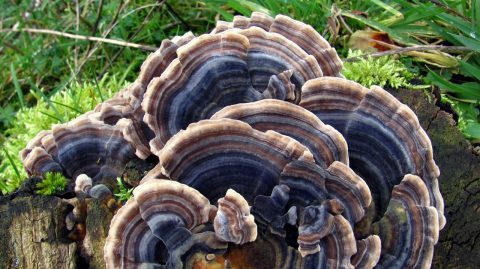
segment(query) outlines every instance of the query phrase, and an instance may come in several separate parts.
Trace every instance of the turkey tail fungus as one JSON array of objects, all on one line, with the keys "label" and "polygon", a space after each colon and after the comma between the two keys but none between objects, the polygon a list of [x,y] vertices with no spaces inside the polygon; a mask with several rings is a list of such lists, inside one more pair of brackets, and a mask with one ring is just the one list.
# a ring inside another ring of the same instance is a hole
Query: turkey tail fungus
[{"label": "turkey tail fungus", "polygon": [[[112,98],[74,120],[39,133],[20,154],[28,175],[43,177],[49,171],[62,172],[81,201],[85,197],[107,197],[108,203],[113,204],[112,190],[129,162],[147,160],[154,169],[135,179],[141,183],[133,190],[133,196],[115,213],[104,249],[106,268],[301,268],[305,269],[340,268],[429,268],[440,230],[445,226],[444,205],[437,178],[440,172],[434,161],[431,142],[411,109],[377,86],[366,88],[341,76],[342,62],[334,49],[313,27],[283,15],[274,18],[254,11],[250,17],[234,16],[232,23],[219,21],[210,33],[197,36],[189,33],[162,42],[159,49],[147,57],[136,80]],[[86,216],[71,216],[73,222]]]}]

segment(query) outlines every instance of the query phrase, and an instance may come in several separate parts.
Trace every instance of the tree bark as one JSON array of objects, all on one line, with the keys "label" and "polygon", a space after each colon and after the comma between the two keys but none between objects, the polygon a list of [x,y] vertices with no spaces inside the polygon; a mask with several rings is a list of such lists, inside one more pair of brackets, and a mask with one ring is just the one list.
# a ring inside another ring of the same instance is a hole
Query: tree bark
[{"label": "tree bark", "polygon": [[65,215],[69,206],[60,199],[56,197],[38,196],[28,196],[16,198],[10,201],[5,196],[0,202],[0,268],[57,269],[67,269],[76,268],[76,257],[77,247],[75,242],[71,242],[66,238],[65,219]]},{"label": "tree bark", "polygon": [[406,104],[417,114],[421,125],[427,132],[432,142],[435,160],[440,169],[439,185],[445,202],[445,215],[447,219],[446,225],[440,233],[440,238],[435,248],[432,268],[455,268],[472,269],[480,268],[480,157],[474,153],[472,147],[455,125],[452,115],[442,110],[435,105],[436,99],[430,94],[424,94],[423,92],[402,89],[389,91],[402,102]]}]

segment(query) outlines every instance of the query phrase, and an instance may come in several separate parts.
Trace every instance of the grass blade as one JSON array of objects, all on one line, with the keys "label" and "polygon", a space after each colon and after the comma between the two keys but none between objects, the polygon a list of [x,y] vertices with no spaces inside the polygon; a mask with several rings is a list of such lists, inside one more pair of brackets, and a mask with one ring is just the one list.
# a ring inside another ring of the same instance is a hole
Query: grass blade
[{"label": "grass blade", "polygon": [[386,26],[374,21],[352,13],[344,11],[341,11],[341,14],[346,17],[348,17],[354,19],[371,27],[377,30],[382,31],[388,33],[390,37],[394,39],[398,42],[411,45],[420,45],[416,41],[409,37],[405,34],[399,33]]},{"label": "grass blade", "polygon": [[240,1],[234,0],[229,0],[228,2],[227,0],[227,5],[231,7],[231,8],[245,16],[250,16],[250,15],[252,11],[245,7]]},{"label": "grass blade", "polygon": [[480,41],[474,39],[456,34],[450,33],[449,34],[453,37],[459,42],[465,46],[477,51],[478,52],[480,52]]},{"label": "grass blade", "polygon": [[389,5],[383,1],[377,0],[368,0],[372,3],[382,8],[396,17],[403,18],[403,13],[397,10],[393,7]]},{"label": "grass blade", "polygon": [[84,112],[73,107],[60,102],[58,102],[51,100],[52,103],[68,108],[73,111],[79,114],[85,113]]},{"label": "grass blade", "polygon": [[391,27],[406,26],[411,25],[418,22],[431,20],[436,16],[443,13],[444,10],[435,6],[431,4],[423,3],[419,5],[414,5],[408,2],[402,2],[401,5],[404,9],[403,11],[404,19],[400,21]]},{"label": "grass blade", "polygon": [[477,32],[480,33],[480,0],[473,0],[472,5],[472,20],[473,28],[476,29]]},{"label": "grass blade", "polygon": [[472,77],[475,78],[480,81],[480,67],[476,66],[460,60],[459,62],[460,64],[461,70]]},{"label": "grass blade", "polygon": [[430,70],[427,76],[427,78],[431,80],[431,82],[441,88],[443,92],[452,93],[454,94],[454,97],[461,99],[465,102],[476,103],[480,100],[480,91],[477,89],[480,89],[480,83],[473,82],[469,82],[461,84],[452,83],[441,76],[435,72]]},{"label": "grass blade", "polygon": [[4,152],[11,166],[12,166],[17,177],[17,180],[20,181],[21,179],[21,177],[18,169],[13,159],[6,149],[4,148],[3,147],[3,152]]},{"label": "grass blade", "polygon": [[50,114],[43,111],[40,111],[38,112],[49,117],[57,121],[58,122],[62,122],[61,119],[55,116]]},{"label": "grass blade", "polygon": [[465,35],[469,36],[474,35],[475,35],[475,30],[471,27],[471,23],[460,18],[452,15],[451,14],[443,13],[444,14],[439,14],[437,17],[441,20],[450,25],[456,28]]},{"label": "grass blade", "polygon": [[100,89],[97,78],[96,76],[92,76],[94,77],[95,86],[94,88],[96,91],[101,100],[101,102],[104,102],[105,100]]},{"label": "grass blade", "polygon": [[52,109],[63,124],[65,121],[63,117],[51,100],[30,80],[29,79],[29,83],[31,86],[35,91],[35,93],[42,97],[42,98],[46,103],[47,101],[48,106],[52,108]]},{"label": "grass blade", "polygon": [[25,107],[24,98],[24,96],[17,78],[16,75],[16,71],[15,71],[13,63],[11,63],[10,66],[11,75],[13,84],[14,84],[15,90],[17,94],[19,101],[20,105],[22,108]]}]

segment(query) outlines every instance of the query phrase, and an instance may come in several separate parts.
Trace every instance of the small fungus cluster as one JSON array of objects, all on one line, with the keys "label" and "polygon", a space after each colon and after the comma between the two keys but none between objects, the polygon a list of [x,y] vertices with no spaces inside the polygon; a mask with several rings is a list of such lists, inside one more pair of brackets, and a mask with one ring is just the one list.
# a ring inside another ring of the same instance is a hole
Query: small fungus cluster
[{"label": "small fungus cluster", "polygon": [[42,176],[49,171],[63,172],[78,195],[97,197],[112,197],[105,194],[114,187],[115,181],[131,160],[155,160],[155,166],[140,182],[133,192],[133,198],[120,208],[112,220],[104,252],[107,268],[416,268],[429,268],[440,229],[445,225],[443,203],[438,184],[439,168],[434,164],[431,142],[412,111],[379,87],[366,88],[341,76],[342,63],[335,50],[310,26],[282,15],[273,18],[255,11],[250,18],[235,16],[233,22],[219,22],[211,33],[198,36],[189,33],[163,42],[158,50],[150,55],[142,66],[138,79],[114,97],[74,120],[38,134],[21,153],[25,168],[30,175]]}]

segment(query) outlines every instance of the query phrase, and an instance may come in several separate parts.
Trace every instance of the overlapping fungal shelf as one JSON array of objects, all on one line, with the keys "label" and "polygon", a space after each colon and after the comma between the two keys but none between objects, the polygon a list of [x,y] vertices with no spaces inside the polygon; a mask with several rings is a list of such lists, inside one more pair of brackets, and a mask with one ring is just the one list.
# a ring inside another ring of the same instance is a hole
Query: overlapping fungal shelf
[{"label": "overlapping fungal shelf", "polygon": [[78,195],[100,196],[95,193],[110,188],[129,160],[159,160],[133,193],[133,198],[119,209],[112,221],[104,252],[107,268],[409,268],[428,268],[432,262],[433,248],[444,225],[443,204],[438,182],[439,171],[434,162],[431,143],[412,111],[378,86],[369,89],[341,77],[342,63],[335,50],[310,26],[282,15],[273,17],[254,12],[250,18],[235,16],[233,22],[219,21],[211,33],[195,36],[191,33],[163,41],[159,49],[147,58],[136,81],[113,97],[77,119],[38,134],[20,154],[29,175],[43,176],[48,171],[62,172],[70,180]]},{"label": "overlapping fungal shelf", "polygon": [[127,162],[135,157],[135,148],[126,141],[122,134],[122,128],[117,125],[110,125],[106,123],[98,118],[98,113],[87,113],[70,122],[54,126],[51,131],[41,133],[34,138],[21,153],[24,166],[29,175],[43,176],[46,172],[50,171],[63,172],[67,178],[71,178],[73,184],[77,176],[82,174],[86,174],[90,176],[96,184],[110,181],[121,174]]}]

